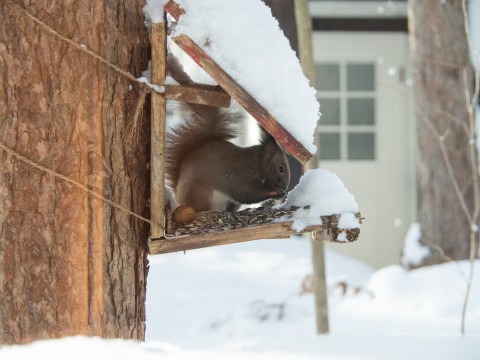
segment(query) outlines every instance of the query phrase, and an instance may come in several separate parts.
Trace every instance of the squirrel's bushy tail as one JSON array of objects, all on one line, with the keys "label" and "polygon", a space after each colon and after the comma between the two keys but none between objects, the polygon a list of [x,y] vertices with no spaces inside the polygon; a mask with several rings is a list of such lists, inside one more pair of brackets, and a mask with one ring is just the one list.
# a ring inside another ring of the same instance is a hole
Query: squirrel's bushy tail
[{"label": "squirrel's bushy tail", "polygon": [[243,116],[240,112],[235,112],[205,105],[189,104],[182,104],[180,110],[181,115],[186,119],[182,123],[171,130],[167,136],[166,149],[166,175],[170,186],[174,189],[178,182],[179,173],[182,162],[189,154],[195,151],[205,144],[212,141],[219,140],[228,140],[234,138],[237,133],[237,127]]}]

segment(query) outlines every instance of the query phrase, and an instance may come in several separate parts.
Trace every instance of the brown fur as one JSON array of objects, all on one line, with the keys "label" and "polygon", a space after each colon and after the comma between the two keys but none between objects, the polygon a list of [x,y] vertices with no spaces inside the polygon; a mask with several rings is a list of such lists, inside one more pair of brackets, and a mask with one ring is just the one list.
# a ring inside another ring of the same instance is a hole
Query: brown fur
[{"label": "brown fur", "polygon": [[[189,105],[182,108],[187,120],[173,131],[167,139],[167,178],[174,191],[179,204],[191,206],[196,211],[213,210],[225,210],[229,204],[246,204],[257,203],[272,198],[281,197],[284,193],[288,186],[290,176],[288,164],[285,154],[272,136],[263,131],[260,145],[243,148],[235,145],[228,141],[236,136],[236,127],[241,119],[240,114],[202,105]],[[215,194],[221,194],[223,198],[219,204],[214,202]]]}]

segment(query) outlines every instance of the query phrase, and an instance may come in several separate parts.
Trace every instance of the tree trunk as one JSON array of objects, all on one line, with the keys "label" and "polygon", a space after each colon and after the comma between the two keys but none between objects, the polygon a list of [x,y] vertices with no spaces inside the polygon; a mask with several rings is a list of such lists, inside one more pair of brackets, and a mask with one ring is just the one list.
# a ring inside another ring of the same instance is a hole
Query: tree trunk
[{"label": "tree trunk", "polygon": [[[146,254],[147,225],[66,182],[42,171],[0,150],[0,343],[25,343],[33,340],[82,334],[109,337],[143,339],[145,330]],[[1,1],[0,9],[0,141],[21,155],[87,186],[97,193],[137,213],[144,213],[148,194],[148,143],[146,114],[142,114],[140,134],[134,144],[125,141],[139,89],[134,84],[92,57],[70,46],[11,6],[9,1]],[[30,13],[53,28],[62,35],[84,45],[121,68],[137,76],[146,68],[148,57],[148,38],[141,9],[143,1],[129,0],[112,1],[78,0],[56,2],[39,0],[17,2]]]},{"label": "tree trunk", "polygon": [[[438,263],[449,257],[457,260],[469,258],[471,227],[453,184],[444,154],[446,154],[451,164],[455,180],[471,215],[475,199],[473,192],[472,175],[477,169],[473,167],[469,157],[469,136],[463,126],[469,126],[465,88],[470,90],[472,71],[469,58],[469,50],[465,32],[465,21],[461,1],[409,0],[409,25],[414,77],[414,88],[416,104],[418,152],[418,188],[419,194],[418,215],[422,230],[422,242],[431,248],[431,255],[422,265]],[[442,143],[446,151],[442,152]]]}]

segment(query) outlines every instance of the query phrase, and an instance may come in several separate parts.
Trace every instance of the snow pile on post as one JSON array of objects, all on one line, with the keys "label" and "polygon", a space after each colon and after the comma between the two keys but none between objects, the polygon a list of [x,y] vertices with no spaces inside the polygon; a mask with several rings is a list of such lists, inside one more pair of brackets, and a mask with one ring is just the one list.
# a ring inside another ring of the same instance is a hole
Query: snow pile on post
[{"label": "snow pile on post", "polygon": [[162,23],[164,20],[164,6],[167,4],[168,0],[148,0],[143,8],[146,19],[145,24],[147,27],[150,27],[152,23]]},{"label": "snow pile on post", "polygon": [[423,260],[427,258],[430,254],[430,251],[428,247],[421,244],[421,227],[419,223],[413,223],[410,227],[405,238],[405,243],[403,251],[402,261],[402,265],[406,268],[416,267],[421,264]]},{"label": "snow pile on post", "polygon": [[[248,92],[289,132],[312,154],[317,150],[313,143],[313,136],[319,115],[319,105],[316,99],[316,90],[310,87],[309,83],[302,71],[299,61],[276,21],[272,16],[270,9],[261,0],[177,0],[176,2],[186,11],[180,18],[173,34],[185,34],[206,52],[237,82]],[[164,0],[148,0],[144,9],[147,19],[147,23],[162,20]]]},{"label": "snow pile on post", "polygon": [[[294,214],[292,218],[294,222],[291,228],[300,232],[307,226],[321,223],[320,217],[336,214],[341,214],[338,226],[339,229],[349,229],[360,228],[360,224],[355,214],[359,212],[359,208],[354,197],[348,190],[338,176],[327,170],[321,169],[315,169],[309,171],[302,176],[298,185],[290,191],[286,200],[280,207],[285,208],[296,206],[300,207]],[[337,240],[342,241],[341,232]],[[305,206],[310,206],[308,209],[304,209]]]}]

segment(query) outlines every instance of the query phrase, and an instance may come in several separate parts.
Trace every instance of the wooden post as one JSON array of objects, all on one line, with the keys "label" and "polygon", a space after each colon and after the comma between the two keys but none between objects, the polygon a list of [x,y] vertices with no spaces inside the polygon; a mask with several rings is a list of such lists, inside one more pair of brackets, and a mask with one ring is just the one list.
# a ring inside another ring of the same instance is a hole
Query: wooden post
[{"label": "wooden post", "polygon": [[328,297],[326,279],[325,260],[324,247],[326,232],[324,231],[316,231],[312,233],[312,252],[313,274],[312,278],[313,280],[313,287],[315,299],[316,317],[316,328],[318,334],[325,334],[329,333]]},{"label": "wooden post", "polygon": [[[317,231],[312,233],[312,244],[313,280],[315,301],[317,333],[324,334],[329,332],[328,302],[325,267],[324,243],[329,240],[326,231]],[[312,30],[310,15],[307,0],[295,0],[295,14],[296,18],[300,61],[304,72],[309,80],[311,85],[315,86],[315,71],[313,57]],[[317,168],[319,160],[318,153],[306,164],[306,169]],[[315,142],[318,148],[318,133],[315,131]]]},{"label": "wooden post", "polygon": [[[165,133],[166,111],[166,99],[156,92],[152,92],[151,97],[151,152],[150,171],[151,177],[150,194],[151,224],[150,238],[153,239],[164,237],[165,211],[165,193]],[[166,25],[166,21],[160,23],[152,24],[151,31],[152,63],[152,83],[157,85],[164,86],[166,74],[166,61],[167,51],[166,42],[167,36]]]}]

